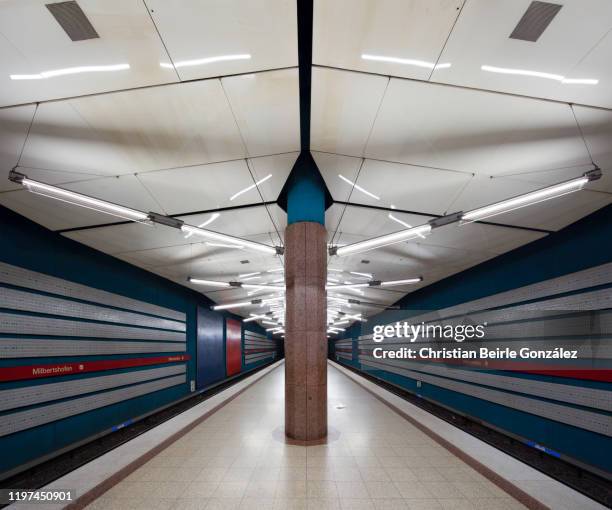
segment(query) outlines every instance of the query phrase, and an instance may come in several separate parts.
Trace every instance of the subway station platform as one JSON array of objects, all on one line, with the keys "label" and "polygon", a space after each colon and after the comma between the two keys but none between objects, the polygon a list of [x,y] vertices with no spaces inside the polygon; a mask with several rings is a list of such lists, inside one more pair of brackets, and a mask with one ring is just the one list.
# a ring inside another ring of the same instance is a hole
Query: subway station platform
[{"label": "subway station platform", "polygon": [[[229,397],[218,409],[178,439],[115,484],[111,469],[105,474],[112,482],[100,485],[108,489],[86,507],[90,509],[174,509],[178,510],[223,509],[397,509],[510,510],[527,508],[511,495],[426,434],[417,411],[412,423],[398,413],[415,407],[407,403],[405,410],[398,409],[395,395],[332,363],[328,363],[329,395],[329,437],[326,444],[303,446],[288,444],[283,431],[284,405],[284,364],[280,363],[260,378],[256,374],[244,382],[245,390]],[[524,465],[523,481],[531,482],[532,497],[538,495],[538,483],[547,495],[559,496],[555,508],[603,508],[561,484],[553,491],[554,482]],[[76,479],[58,480],[53,486],[96,478],[87,473],[97,468],[84,466]],[[498,451],[499,474],[503,474],[514,460]],[[463,433],[455,428],[456,444],[460,449]],[[471,455],[487,456],[485,444]],[[128,443],[120,448],[129,458],[132,446]],[[430,415],[430,427],[444,423]],[[178,429],[186,423],[178,422],[169,426]],[[446,433],[443,427],[432,432],[442,435]]]}]

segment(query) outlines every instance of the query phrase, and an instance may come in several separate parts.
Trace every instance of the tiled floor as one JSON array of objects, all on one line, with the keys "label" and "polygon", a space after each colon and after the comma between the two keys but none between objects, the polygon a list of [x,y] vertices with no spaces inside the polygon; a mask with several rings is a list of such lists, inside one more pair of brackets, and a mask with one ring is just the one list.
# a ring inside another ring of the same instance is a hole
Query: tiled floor
[{"label": "tiled floor", "polygon": [[393,510],[468,509],[505,510],[526,508],[428,437],[337,370],[329,367],[329,421],[331,441],[327,445],[303,447],[287,445],[282,438],[284,365],[269,374],[90,505],[88,509],[174,509],[178,510],[249,509],[263,510],[272,509],[376,509]]}]

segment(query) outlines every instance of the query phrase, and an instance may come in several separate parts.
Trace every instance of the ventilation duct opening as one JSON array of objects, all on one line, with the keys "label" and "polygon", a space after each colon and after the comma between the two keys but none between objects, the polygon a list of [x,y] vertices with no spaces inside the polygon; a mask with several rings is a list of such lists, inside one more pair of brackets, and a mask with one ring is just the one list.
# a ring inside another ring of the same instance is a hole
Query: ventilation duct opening
[{"label": "ventilation duct opening", "polygon": [[513,39],[536,42],[552,21],[563,5],[539,1],[533,1],[527,9],[509,37]]},{"label": "ventilation duct opening", "polygon": [[100,37],[76,1],[67,1],[63,2],[47,4],[45,5],[72,41],[80,41],[98,38]]}]

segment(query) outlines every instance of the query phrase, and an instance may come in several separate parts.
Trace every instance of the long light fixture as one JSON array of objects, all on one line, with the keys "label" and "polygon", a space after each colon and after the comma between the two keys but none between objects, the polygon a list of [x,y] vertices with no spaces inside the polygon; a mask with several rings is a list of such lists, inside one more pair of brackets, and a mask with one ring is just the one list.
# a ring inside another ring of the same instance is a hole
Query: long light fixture
[{"label": "long light fixture", "polygon": [[501,74],[506,74],[526,76],[548,79],[557,81],[563,84],[580,84],[595,85],[599,83],[599,80],[587,78],[566,78],[565,76],[556,74],[522,69],[516,69],[499,67],[487,65],[482,65],[480,70]]},{"label": "long light fixture", "polygon": [[351,185],[356,189],[361,192],[377,200],[380,200],[380,197],[368,191],[354,182],[352,181],[340,174],[338,174],[338,177],[342,180]]},{"label": "long light fixture", "polygon": [[432,229],[459,222],[463,224],[484,219],[499,214],[507,212],[526,206],[535,204],[580,190],[589,182],[601,178],[602,171],[596,166],[594,169],[586,172],[582,176],[499,202],[467,212],[458,212],[430,220],[428,223],[390,234],[381,236],[341,247],[333,246],[329,248],[329,254],[341,256],[359,253],[408,240],[419,236],[423,236],[430,233]]},{"label": "long light fixture", "polygon": [[276,247],[224,234],[185,224],[182,220],[152,212],[147,213],[102,200],[86,195],[43,183],[30,179],[25,175],[13,169],[9,174],[9,180],[19,184],[29,191],[55,199],[115,216],[132,221],[138,222],[155,223],[178,229],[186,233],[192,233],[210,240],[229,244],[237,248],[244,247],[267,254],[280,254],[284,253],[284,248],[277,246]]},{"label": "long light fixture", "polygon": [[400,58],[396,57],[375,55],[367,54],[362,54],[361,57],[363,60],[378,61],[388,63],[394,63],[404,65],[408,65],[430,69],[443,69],[451,67],[451,63],[447,63],[437,64],[430,62],[414,59]]},{"label": "long light fixture", "polygon": [[367,282],[359,283],[350,283],[335,285],[327,285],[326,288],[328,290],[341,289],[354,289],[370,287],[383,287],[405,285],[419,283],[424,279],[421,277],[416,277],[414,278],[404,279],[400,280],[386,281],[375,280]]},{"label": "long light fixture", "polygon": [[390,234],[351,244],[341,247],[332,247],[329,254],[342,256],[359,253],[409,240],[419,236],[429,234],[433,228],[430,224],[426,224],[415,227]]},{"label": "long light fixture", "polygon": [[242,320],[244,323],[250,322],[258,320],[263,320],[268,318],[268,316],[266,315],[249,314],[251,315],[249,317]]},{"label": "long light fixture", "polygon": [[82,66],[46,71],[35,74],[15,74],[9,75],[11,80],[36,80],[68,75],[97,72],[107,72],[127,70],[130,70],[130,65],[126,63],[121,64],[103,65]]},{"label": "long light fixture", "polygon": [[183,232],[190,233],[215,241],[219,241],[230,244],[237,248],[244,247],[267,254],[275,254],[282,253],[282,248],[278,247],[274,247],[260,243],[212,231],[189,225],[184,224],[180,227]]},{"label": "long light fixture", "polygon": [[[412,228],[412,225],[409,224],[398,218],[391,213],[389,213],[388,216],[391,220],[402,225],[406,228]],[[425,236],[423,235],[421,235],[418,237],[425,238]],[[392,208],[395,208],[393,205]]]},{"label": "long light fixture", "polygon": [[218,310],[222,310],[242,307],[255,305],[260,303],[256,302],[261,300],[254,300],[252,301],[245,301],[239,302],[229,303],[218,305],[213,306],[212,309],[216,311]]},{"label": "long light fixture", "polygon": [[239,191],[230,197],[229,200],[232,201],[239,196],[255,188],[272,177],[272,174],[270,174],[265,177],[257,181],[253,184]]},{"label": "long light fixture", "polygon": [[68,203],[86,208],[132,221],[141,222],[145,222],[149,221],[149,216],[147,213],[126,207],[54,186],[33,180],[22,174],[13,170],[9,175],[9,179],[14,182],[20,184],[29,191],[41,195]]},{"label": "long light fixture", "polygon": [[480,220],[527,206],[536,204],[553,198],[557,198],[570,193],[581,190],[589,181],[594,179],[587,172],[583,176],[518,196],[464,213],[462,214],[461,219],[463,223]]},{"label": "long light fixture", "polygon": [[228,282],[225,282],[217,281],[202,279],[198,278],[188,277],[188,281],[191,283],[198,285],[202,285],[216,287],[221,287],[225,288],[233,286]]}]

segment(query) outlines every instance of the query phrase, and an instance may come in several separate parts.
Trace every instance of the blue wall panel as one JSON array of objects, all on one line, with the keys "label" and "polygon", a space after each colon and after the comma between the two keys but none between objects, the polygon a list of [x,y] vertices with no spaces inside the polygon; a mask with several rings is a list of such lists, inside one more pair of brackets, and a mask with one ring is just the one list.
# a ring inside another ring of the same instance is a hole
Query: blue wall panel
[{"label": "blue wall panel", "polygon": [[215,312],[202,307],[198,307],[197,318],[197,388],[202,389],[220,381],[225,378],[225,354],[224,331],[224,318]]}]

